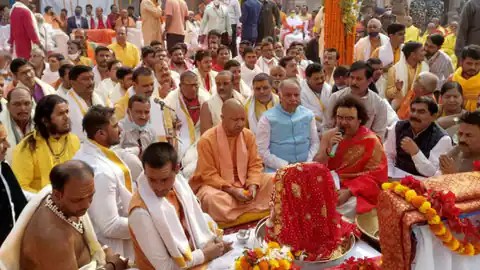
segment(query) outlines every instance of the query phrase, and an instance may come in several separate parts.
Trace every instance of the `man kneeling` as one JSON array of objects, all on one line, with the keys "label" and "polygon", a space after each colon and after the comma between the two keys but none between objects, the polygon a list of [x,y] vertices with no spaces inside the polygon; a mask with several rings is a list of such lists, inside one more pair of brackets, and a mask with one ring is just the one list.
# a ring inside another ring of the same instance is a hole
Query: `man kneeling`
[{"label": "man kneeling", "polygon": [[178,173],[177,154],[173,146],[167,143],[153,143],[143,152],[142,161],[144,172],[138,179],[138,189],[133,195],[129,211],[129,222],[131,237],[133,241],[137,268],[142,270],[192,268],[207,263],[231,250],[231,243],[224,242],[214,234],[215,225],[209,216],[203,213],[197,200],[184,178]]},{"label": "man kneeling", "polygon": [[241,103],[234,99],[228,99],[222,107],[222,122],[205,132],[199,140],[197,148],[199,157],[195,173],[191,180],[190,185],[200,201],[203,209],[217,222],[223,223],[240,222],[238,218],[244,214],[254,214],[249,217],[245,216],[245,222],[261,218],[261,214],[269,209],[268,205],[273,184],[269,175],[263,174],[263,168],[262,161],[258,154],[255,137],[251,131],[245,128],[245,112]]}]

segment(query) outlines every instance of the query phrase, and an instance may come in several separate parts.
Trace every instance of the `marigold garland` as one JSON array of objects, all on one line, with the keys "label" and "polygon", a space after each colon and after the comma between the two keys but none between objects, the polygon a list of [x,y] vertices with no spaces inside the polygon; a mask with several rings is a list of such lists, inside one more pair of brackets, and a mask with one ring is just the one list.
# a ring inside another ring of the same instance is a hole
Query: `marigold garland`
[{"label": "marigold garland", "polygon": [[[452,251],[462,255],[472,256],[480,254],[480,236],[475,228],[469,220],[461,222],[458,217],[460,210],[455,207],[455,195],[450,192],[441,193],[437,192],[426,191],[421,182],[411,177],[407,177],[400,182],[382,183],[382,190],[390,190],[402,197],[419,211],[425,215],[431,231],[436,237],[442,241],[444,245]],[[451,228],[458,232],[465,233],[465,240],[461,241],[453,236]],[[445,226],[435,208],[439,209],[446,218],[450,229]],[[468,238],[478,240],[473,243],[467,240]],[[426,193],[429,198],[422,195]]]}]

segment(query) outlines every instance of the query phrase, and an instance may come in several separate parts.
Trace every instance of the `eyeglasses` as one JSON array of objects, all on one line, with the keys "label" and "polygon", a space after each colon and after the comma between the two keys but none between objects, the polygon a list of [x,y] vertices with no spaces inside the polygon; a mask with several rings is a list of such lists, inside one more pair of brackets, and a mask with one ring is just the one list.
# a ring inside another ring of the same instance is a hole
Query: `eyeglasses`
[{"label": "eyeglasses", "polygon": [[358,118],[351,116],[344,116],[336,115],[337,122],[338,121],[343,121],[350,122],[355,120]]}]

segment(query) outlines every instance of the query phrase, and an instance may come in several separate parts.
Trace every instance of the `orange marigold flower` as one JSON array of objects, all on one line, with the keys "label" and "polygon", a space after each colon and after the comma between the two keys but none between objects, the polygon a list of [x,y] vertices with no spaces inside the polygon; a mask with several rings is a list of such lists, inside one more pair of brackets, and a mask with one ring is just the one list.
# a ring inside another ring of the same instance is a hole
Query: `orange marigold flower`
[{"label": "orange marigold flower", "polygon": [[414,207],[419,208],[426,200],[426,198],[422,196],[416,196],[412,198],[411,202]]},{"label": "orange marigold flower", "polygon": [[463,253],[467,255],[472,256],[475,254],[475,250],[474,246],[470,243],[466,243],[468,244],[465,244],[464,251]]},{"label": "orange marigold flower", "polygon": [[266,260],[262,260],[261,262],[260,260],[259,266],[260,270],[269,270],[269,265],[267,261]]},{"label": "orange marigold flower", "polygon": [[254,251],[257,257],[260,258],[264,256],[264,255],[261,249],[259,248],[255,248]]}]

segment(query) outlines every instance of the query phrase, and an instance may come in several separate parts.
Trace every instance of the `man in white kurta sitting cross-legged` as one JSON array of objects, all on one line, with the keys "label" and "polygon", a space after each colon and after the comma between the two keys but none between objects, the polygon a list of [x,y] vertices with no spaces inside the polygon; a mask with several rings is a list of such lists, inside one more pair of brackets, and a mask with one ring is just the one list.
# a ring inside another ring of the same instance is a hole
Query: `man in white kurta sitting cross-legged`
[{"label": "man in white kurta sitting cross-legged", "polygon": [[74,67],[70,70],[69,75],[70,81],[72,85],[72,89],[65,95],[65,99],[68,100],[70,117],[72,124],[72,132],[79,137],[80,141],[85,141],[86,137],[82,128],[82,121],[84,116],[90,107],[94,105],[106,105],[103,100],[94,90],[94,76],[91,68],[87,66],[79,65]]},{"label": "man in white kurta sitting cross-legged", "polygon": [[88,211],[91,218],[95,231],[100,242],[111,247],[113,251],[133,260],[134,256],[128,228],[127,210],[135,184],[133,179],[127,166],[123,161],[110,147],[120,143],[120,134],[121,130],[115,117],[113,108],[97,105],[90,108],[84,117],[83,122],[83,128],[87,135],[88,140],[84,141],[81,147],[73,159],[82,160],[91,166],[94,172],[95,190],[91,206]]}]

